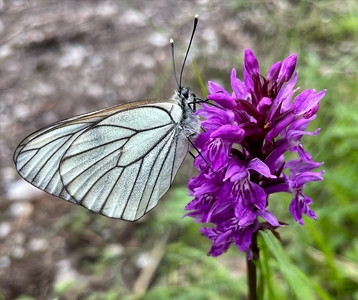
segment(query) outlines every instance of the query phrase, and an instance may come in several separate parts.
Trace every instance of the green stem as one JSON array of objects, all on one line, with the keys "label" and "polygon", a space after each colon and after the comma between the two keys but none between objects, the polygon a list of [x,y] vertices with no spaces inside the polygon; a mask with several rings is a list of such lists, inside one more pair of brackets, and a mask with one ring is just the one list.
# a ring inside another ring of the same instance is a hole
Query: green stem
[{"label": "green stem", "polygon": [[259,259],[259,249],[257,245],[257,233],[254,233],[252,237],[251,252],[252,250],[252,258],[249,260],[247,257],[247,269],[248,289],[249,295],[248,299],[251,300],[256,300],[258,299],[257,290],[257,277],[256,266],[254,262],[255,261]]}]

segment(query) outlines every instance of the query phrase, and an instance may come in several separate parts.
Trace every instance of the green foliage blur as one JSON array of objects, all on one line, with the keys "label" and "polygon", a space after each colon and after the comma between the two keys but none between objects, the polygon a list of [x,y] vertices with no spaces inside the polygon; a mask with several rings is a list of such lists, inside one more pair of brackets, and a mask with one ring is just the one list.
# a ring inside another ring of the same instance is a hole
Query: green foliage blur
[{"label": "green foliage blur", "polygon": [[[293,221],[288,212],[288,206],[291,199],[289,195],[281,195],[270,200],[270,209],[282,220],[290,224],[279,230],[282,239],[283,251],[280,245],[275,244],[275,238],[266,237],[260,240],[263,264],[259,268],[263,299],[358,299],[358,111],[358,3],[354,1],[292,1],[290,10],[275,11],[282,14],[281,18],[275,16],[273,11],[261,9],[260,13],[266,24],[276,32],[275,37],[262,35],[257,40],[254,51],[259,60],[263,74],[276,60],[282,60],[293,52],[298,54],[299,87],[303,90],[313,88],[317,90],[329,89],[321,104],[317,119],[311,125],[311,129],[322,128],[318,137],[305,137],[303,141],[306,148],[313,156],[315,161],[324,161],[324,181],[310,184],[306,193],[314,199],[313,209],[317,212],[318,220],[304,219],[305,226],[301,226]],[[176,222],[173,212],[179,211],[181,205],[186,205],[185,193],[180,189],[174,191],[172,201],[167,201],[165,205],[171,216],[158,215],[152,226],[159,226],[157,222],[169,222],[171,228],[181,227],[180,241],[169,244],[165,260],[175,275],[178,263],[189,264],[195,271],[187,273],[187,282],[177,287],[175,282],[153,286],[141,299],[241,299],[246,296],[245,278],[234,276],[231,268],[238,256],[244,259],[244,255],[234,248],[218,259],[205,257],[205,252],[210,248],[210,241],[199,236],[196,226],[185,219]],[[229,76],[231,68],[215,71],[205,59],[198,58],[195,63],[204,81],[219,78],[228,89],[230,86]],[[230,61],[230,66],[236,68],[240,75],[243,54],[232,51],[224,58]],[[254,5],[244,1],[235,1],[235,10],[254,9]],[[222,60],[222,52],[218,51],[217,56]],[[169,278],[174,275],[165,273],[165,277]]]}]

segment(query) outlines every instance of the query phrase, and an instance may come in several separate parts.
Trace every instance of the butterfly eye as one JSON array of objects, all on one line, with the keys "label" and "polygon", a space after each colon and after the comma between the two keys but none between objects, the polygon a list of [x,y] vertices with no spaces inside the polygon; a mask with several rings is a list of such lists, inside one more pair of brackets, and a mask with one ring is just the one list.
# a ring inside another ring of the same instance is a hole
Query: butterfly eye
[{"label": "butterfly eye", "polygon": [[180,90],[180,94],[186,99],[190,98],[189,97],[189,90],[187,88],[183,88]]}]

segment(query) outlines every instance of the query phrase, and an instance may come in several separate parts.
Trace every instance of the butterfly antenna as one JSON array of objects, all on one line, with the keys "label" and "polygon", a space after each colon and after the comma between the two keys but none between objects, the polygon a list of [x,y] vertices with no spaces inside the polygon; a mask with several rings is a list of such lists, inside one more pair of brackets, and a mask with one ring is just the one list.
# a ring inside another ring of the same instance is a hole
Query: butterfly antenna
[{"label": "butterfly antenna", "polygon": [[178,86],[178,89],[180,89],[180,87],[177,76],[175,64],[174,53],[174,43],[173,39],[170,39],[171,50],[172,54],[172,59],[174,74],[175,79]]},{"label": "butterfly antenna", "polygon": [[181,89],[182,78],[185,62],[186,62],[191,45],[193,40],[194,34],[195,33],[198,22],[198,19],[199,17],[196,13],[194,20],[194,25],[190,40],[186,53],[183,63],[180,73],[179,89],[180,87]]}]

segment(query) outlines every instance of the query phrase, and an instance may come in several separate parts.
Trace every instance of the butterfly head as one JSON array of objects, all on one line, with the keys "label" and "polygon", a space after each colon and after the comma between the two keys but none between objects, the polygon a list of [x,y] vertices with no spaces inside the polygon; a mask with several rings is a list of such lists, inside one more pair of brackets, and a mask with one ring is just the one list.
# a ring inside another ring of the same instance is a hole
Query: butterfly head
[{"label": "butterfly head", "polygon": [[179,102],[181,107],[187,107],[191,109],[193,111],[195,111],[195,105],[197,97],[196,96],[190,88],[186,87],[180,87],[179,89],[175,91],[175,93],[177,97],[177,100],[179,97]]},{"label": "butterfly head", "polygon": [[178,92],[182,99],[184,99],[188,102],[190,103],[191,102],[194,100],[195,100],[196,96],[192,91],[190,88],[186,87],[183,87],[179,88]]}]

